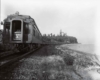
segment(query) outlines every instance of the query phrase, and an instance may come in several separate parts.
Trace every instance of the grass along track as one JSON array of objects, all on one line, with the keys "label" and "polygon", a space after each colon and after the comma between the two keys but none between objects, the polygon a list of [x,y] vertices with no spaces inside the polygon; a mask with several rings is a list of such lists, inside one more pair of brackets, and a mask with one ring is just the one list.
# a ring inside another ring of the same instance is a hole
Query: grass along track
[{"label": "grass along track", "polygon": [[[88,68],[88,67],[96,65],[97,64],[91,64],[91,62],[93,63],[91,59],[90,58],[90,57],[83,56],[83,55],[76,52],[71,52],[73,51],[67,50],[67,49],[63,51],[61,47],[61,49],[58,49],[54,46],[48,46],[44,47],[38,51],[35,52],[35,54],[32,54],[22,59],[16,64],[10,67],[9,66],[9,71],[8,69],[4,71],[2,71],[0,78],[3,79],[15,79],[32,80],[93,80],[84,69]],[[74,54],[76,55],[71,55]],[[58,47],[60,47],[59,45]],[[85,65],[87,66],[84,66]]]}]

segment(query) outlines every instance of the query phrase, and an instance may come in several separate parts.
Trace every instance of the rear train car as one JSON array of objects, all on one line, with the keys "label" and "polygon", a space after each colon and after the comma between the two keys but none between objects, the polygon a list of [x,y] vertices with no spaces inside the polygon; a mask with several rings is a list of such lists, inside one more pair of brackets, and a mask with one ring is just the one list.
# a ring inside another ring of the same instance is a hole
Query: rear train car
[{"label": "rear train car", "polygon": [[34,20],[34,19],[29,16],[25,15],[19,15],[18,11],[16,14],[10,15],[5,19],[3,25],[4,25],[3,30],[3,39],[2,40],[4,44],[10,43],[11,44],[17,45],[18,46],[22,46],[20,47],[28,45],[31,46],[29,45],[33,46],[32,45],[42,44],[42,36]]}]

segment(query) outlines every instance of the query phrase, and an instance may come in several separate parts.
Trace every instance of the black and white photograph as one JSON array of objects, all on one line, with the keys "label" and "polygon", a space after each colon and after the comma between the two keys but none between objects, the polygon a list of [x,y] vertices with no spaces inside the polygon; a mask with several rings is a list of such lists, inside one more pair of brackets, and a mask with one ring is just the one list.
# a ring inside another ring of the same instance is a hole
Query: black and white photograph
[{"label": "black and white photograph", "polygon": [[100,0],[0,0],[0,80],[100,80]]}]

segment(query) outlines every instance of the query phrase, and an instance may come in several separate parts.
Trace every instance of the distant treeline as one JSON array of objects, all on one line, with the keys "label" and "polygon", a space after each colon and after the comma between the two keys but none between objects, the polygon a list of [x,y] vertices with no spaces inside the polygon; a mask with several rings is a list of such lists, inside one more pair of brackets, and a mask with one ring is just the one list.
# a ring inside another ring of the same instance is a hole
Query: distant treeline
[{"label": "distant treeline", "polygon": [[62,35],[64,36],[60,35],[56,35],[58,36],[52,35],[48,35],[44,34],[43,37],[44,42],[45,40],[48,41],[52,42],[56,42],[69,43],[67,44],[74,43],[78,43],[77,38],[72,36]]}]

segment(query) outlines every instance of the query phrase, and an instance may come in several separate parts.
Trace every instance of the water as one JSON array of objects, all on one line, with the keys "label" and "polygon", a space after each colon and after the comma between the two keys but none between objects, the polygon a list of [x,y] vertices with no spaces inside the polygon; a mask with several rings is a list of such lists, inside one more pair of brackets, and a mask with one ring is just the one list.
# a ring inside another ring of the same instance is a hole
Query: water
[{"label": "water", "polygon": [[93,54],[97,56],[100,62],[100,51],[99,47],[93,44],[66,44],[62,46],[65,47],[69,47],[71,49],[81,51],[86,53]]},{"label": "water", "polygon": [[94,54],[96,53],[95,49],[95,45],[93,44],[65,44],[67,45],[62,45],[68,47],[71,49],[72,49],[84,52]]}]

